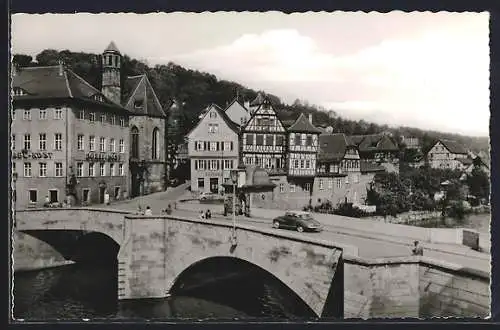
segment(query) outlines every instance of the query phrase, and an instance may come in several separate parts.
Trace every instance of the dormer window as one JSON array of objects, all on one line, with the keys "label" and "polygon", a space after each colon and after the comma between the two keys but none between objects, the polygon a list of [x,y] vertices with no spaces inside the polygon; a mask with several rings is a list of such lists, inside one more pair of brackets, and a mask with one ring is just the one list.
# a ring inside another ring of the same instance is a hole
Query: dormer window
[{"label": "dormer window", "polygon": [[104,97],[100,94],[94,94],[93,97],[94,100],[100,102],[104,102]]},{"label": "dormer window", "polygon": [[215,111],[211,111],[209,116],[211,117],[209,118],[217,118],[217,113]]},{"label": "dormer window", "polygon": [[134,108],[139,109],[143,107],[143,100],[135,100],[134,103]]},{"label": "dormer window", "polygon": [[18,87],[14,87],[12,90],[11,95],[14,96],[22,96],[26,95],[26,93],[22,88]]}]

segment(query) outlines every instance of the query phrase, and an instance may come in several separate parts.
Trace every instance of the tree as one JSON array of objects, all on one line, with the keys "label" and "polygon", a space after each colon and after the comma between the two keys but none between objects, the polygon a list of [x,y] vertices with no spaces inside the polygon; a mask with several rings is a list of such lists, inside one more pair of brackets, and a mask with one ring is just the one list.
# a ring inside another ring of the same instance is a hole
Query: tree
[{"label": "tree", "polygon": [[469,188],[470,194],[480,199],[484,199],[487,201],[489,200],[490,186],[490,182],[487,173],[478,166],[474,166],[471,172],[467,177],[466,182]]},{"label": "tree", "polygon": [[12,63],[15,65],[19,67],[26,67],[31,65],[32,63],[32,56],[21,54],[16,54],[13,56]]}]

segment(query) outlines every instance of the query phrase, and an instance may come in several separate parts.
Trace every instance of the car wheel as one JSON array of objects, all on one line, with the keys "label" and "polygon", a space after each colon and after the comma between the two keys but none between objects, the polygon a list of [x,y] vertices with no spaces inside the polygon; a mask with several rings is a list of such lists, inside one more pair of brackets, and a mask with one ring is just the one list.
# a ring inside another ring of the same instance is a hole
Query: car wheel
[{"label": "car wheel", "polygon": [[279,229],[280,225],[278,221],[274,221],[273,224],[273,228]]},{"label": "car wheel", "polygon": [[298,226],[297,229],[297,231],[302,233],[304,230],[305,229],[301,226]]}]

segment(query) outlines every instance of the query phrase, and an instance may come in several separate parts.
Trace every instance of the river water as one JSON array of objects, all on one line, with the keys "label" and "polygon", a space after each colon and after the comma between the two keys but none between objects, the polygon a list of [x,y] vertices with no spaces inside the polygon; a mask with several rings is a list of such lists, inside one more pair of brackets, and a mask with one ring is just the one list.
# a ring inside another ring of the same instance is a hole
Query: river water
[{"label": "river water", "polygon": [[113,319],[120,320],[224,319],[279,319],[308,318],[313,316],[303,303],[296,301],[278,286],[255,275],[247,272],[237,278],[224,280],[175,293],[168,299],[146,299],[117,302],[117,284],[116,267],[74,264],[69,266],[19,273],[14,275],[14,318],[28,321],[45,320],[80,320],[86,318],[93,320]]}]

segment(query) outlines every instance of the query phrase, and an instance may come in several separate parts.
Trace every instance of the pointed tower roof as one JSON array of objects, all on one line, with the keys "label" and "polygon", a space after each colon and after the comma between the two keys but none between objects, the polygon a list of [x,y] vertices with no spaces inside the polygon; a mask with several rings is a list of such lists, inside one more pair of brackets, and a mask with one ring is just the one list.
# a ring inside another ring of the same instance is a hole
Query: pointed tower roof
[{"label": "pointed tower roof", "polygon": [[298,118],[288,129],[289,132],[293,132],[314,133],[318,133],[318,134],[322,133],[322,131],[314,126],[304,114],[305,113],[301,113],[301,114]]},{"label": "pointed tower roof", "polygon": [[256,97],[253,101],[250,102],[250,106],[257,106],[263,104],[264,100],[265,100],[264,95],[260,92],[259,91]]},{"label": "pointed tower roof", "polygon": [[111,41],[107,48],[103,51],[106,52],[114,52],[120,54],[120,52],[117,47],[115,43],[113,42],[115,41]]}]

